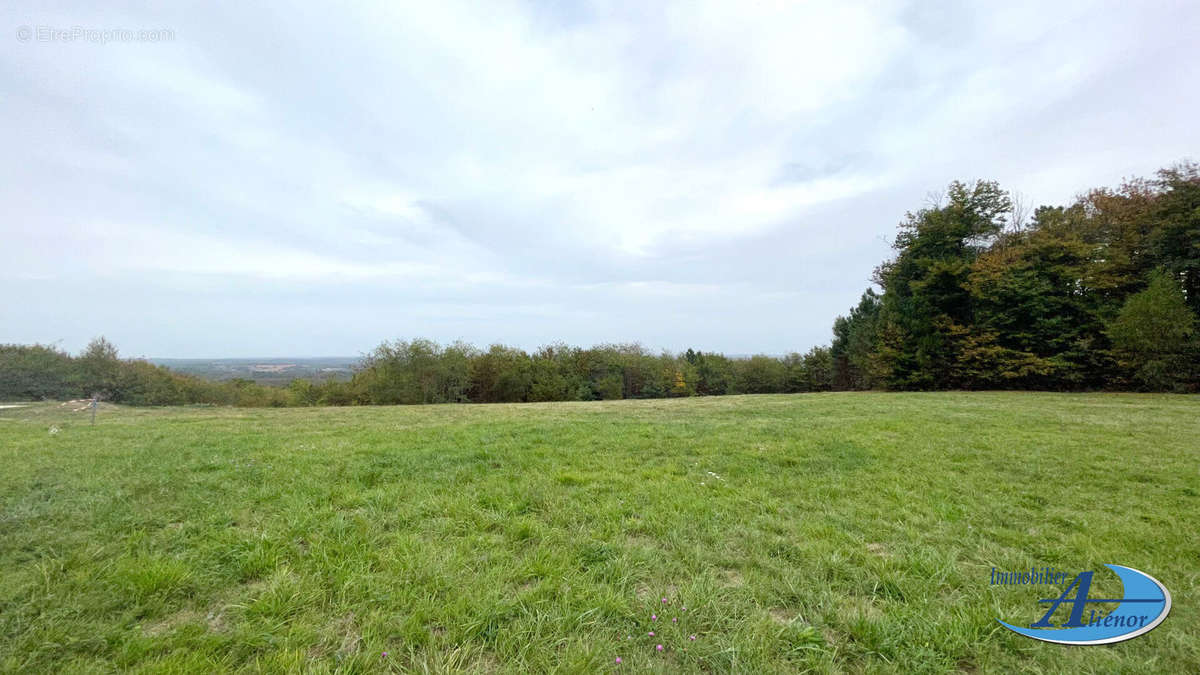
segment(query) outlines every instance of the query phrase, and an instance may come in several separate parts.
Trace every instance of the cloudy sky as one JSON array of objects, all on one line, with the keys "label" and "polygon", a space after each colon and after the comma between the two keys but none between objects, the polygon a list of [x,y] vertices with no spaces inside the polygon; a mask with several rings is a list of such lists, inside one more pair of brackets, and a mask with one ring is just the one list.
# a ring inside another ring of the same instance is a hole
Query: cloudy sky
[{"label": "cloudy sky", "polygon": [[388,338],[413,337],[533,346],[560,339],[575,344],[636,340],[652,348],[781,353],[829,342],[831,321],[857,300],[902,216],[952,179],[993,178],[1035,203],[1061,203],[1080,191],[1200,155],[1199,2],[892,2],[375,2],[340,8],[289,2],[267,11],[236,2],[115,3],[7,1],[0,15],[0,342],[51,342],[73,352],[104,333],[127,355],[169,357],[355,355]]}]

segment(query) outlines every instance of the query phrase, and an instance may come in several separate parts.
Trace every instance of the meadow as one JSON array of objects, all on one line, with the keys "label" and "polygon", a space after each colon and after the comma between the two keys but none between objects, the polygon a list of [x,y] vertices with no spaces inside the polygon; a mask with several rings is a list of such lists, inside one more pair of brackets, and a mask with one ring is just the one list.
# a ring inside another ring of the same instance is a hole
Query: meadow
[{"label": "meadow", "polygon": [[[1200,442],[1200,397],[1164,395],[1012,393],[822,393],[579,403],[264,409],[101,407],[94,427],[84,413],[55,403],[0,410],[0,669],[5,672],[786,672],[1200,672]],[[1170,616],[1158,629],[1131,641],[1105,647],[1071,647],[1039,642],[1010,633],[996,622],[1032,623],[1049,588],[990,586],[989,573],[1047,566],[1070,571],[1098,568],[1105,562],[1135,567],[1160,579],[1176,599]]]}]

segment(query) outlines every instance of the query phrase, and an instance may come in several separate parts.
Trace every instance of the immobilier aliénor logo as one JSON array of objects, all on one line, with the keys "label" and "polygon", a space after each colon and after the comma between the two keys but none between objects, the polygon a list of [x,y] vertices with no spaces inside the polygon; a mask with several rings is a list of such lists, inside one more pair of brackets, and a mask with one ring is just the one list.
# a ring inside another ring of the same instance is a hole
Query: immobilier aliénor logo
[{"label": "immobilier ali\u00e9nor logo", "polygon": [[[1171,594],[1158,580],[1139,570],[1118,565],[1105,564],[1118,577],[1123,589],[1120,597],[1089,597],[1094,571],[1079,572],[1059,597],[1039,599],[1039,605],[1050,605],[1040,619],[1027,628],[1016,626],[999,619],[1001,625],[1023,636],[1052,643],[1080,645],[1098,645],[1119,642],[1145,634],[1163,622],[1171,609]],[[1019,585],[1060,584],[1070,578],[1070,574],[1048,567],[1019,572],[1002,572],[992,569],[991,585]],[[1069,607],[1065,622],[1057,624],[1051,621],[1060,607]],[[1108,612],[1096,606],[1113,604],[1117,606]]]}]

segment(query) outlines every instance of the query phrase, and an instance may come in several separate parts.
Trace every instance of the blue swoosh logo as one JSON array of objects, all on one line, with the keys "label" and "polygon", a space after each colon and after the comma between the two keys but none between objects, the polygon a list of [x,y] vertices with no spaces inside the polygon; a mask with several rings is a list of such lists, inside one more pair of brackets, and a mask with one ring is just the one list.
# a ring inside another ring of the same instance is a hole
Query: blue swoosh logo
[{"label": "blue swoosh logo", "polygon": [[1118,565],[1106,564],[1108,568],[1117,574],[1123,586],[1123,597],[1119,600],[1121,604],[1106,616],[1114,617],[1108,626],[1100,625],[1066,628],[1027,628],[1015,626],[998,619],[999,623],[1010,630],[1027,637],[1052,643],[1082,645],[1094,645],[1107,644],[1128,640],[1148,632],[1159,625],[1167,616],[1171,607],[1171,596],[1168,590],[1156,579],[1138,570]]}]

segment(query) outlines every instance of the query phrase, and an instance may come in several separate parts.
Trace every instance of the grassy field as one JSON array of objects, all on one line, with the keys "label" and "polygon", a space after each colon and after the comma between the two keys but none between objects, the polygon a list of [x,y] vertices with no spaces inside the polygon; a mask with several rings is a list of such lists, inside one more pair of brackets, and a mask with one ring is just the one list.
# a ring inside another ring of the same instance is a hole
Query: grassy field
[{"label": "grassy field", "polygon": [[[298,409],[101,409],[97,424],[58,404],[0,410],[0,671],[7,672],[399,671],[604,672],[616,671],[1173,672],[1200,672],[1200,397],[999,393],[883,394],[847,393],[559,404]],[[1153,574],[1174,593],[1174,609],[1164,624],[1144,637],[1106,647],[1067,647],[1016,637],[995,622],[1032,623],[1046,587],[989,587],[989,572],[1043,566],[1081,572],[1106,563],[1124,564]]]}]

